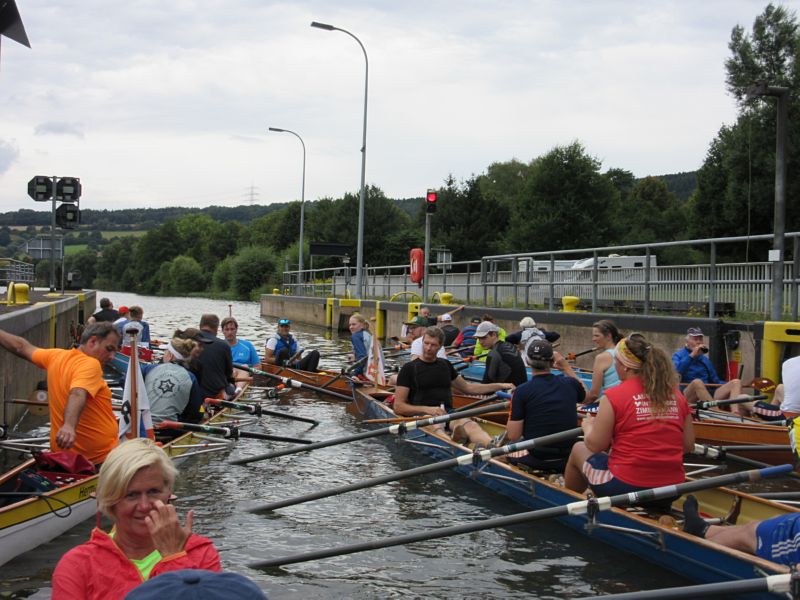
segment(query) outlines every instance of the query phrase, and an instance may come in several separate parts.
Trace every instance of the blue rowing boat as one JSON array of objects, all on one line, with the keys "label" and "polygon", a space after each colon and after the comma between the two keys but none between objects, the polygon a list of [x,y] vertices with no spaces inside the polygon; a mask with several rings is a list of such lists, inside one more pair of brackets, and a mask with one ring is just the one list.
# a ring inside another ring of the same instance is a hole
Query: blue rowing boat
[{"label": "blue rowing boat", "polygon": [[[594,539],[635,555],[699,583],[713,583],[790,572],[787,567],[686,534],[669,518],[670,524],[662,525],[643,511],[614,509],[600,512],[592,519],[584,515],[559,517],[560,522]],[[542,509],[584,500],[583,496],[501,461],[482,462],[478,458],[476,463],[464,464],[454,469],[461,474],[532,509]],[[724,517],[737,499],[742,504],[739,525],[754,520],[760,520],[798,510],[725,488],[717,488],[696,494],[704,515]],[[451,441],[448,436],[423,427],[406,434],[405,442],[436,460],[445,460],[469,453],[470,449]],[[366,419],[392,418],[395,414],[383,403],[361,392],[357,392],[353,405],[355,412]],[[492,433],[497,424],[483,422],[484,427]],[[763,594],[752,598],[776,598],[770,594]],[[679,498],[672,507],[679,509],[683,502]]]}]

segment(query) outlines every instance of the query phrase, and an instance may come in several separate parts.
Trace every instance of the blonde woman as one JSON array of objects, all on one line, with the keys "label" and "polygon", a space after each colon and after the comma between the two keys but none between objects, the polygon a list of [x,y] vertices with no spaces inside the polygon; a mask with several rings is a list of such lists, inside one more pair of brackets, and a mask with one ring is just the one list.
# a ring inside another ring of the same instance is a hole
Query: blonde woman
[{"label": "blonde woman", "polygon": [[177,471],[166,453],[150,439],[138,438],[123,443],[110,453],[100,471],[96,492],[98,509],[115,523],[109,534],[97,527],[93,530],[89,541],[67,552],[58,563],[53,576],[53,600],[113,600],[122,599],[131,590],[143,582],[162,573],[184,569],[198,569],[221,571],[220,558],[211,541],[192,532],[193,511],[187,513],[185,524],[181,524],[174,506],[170,503]]},{"label": "blonde woman", "polygon": [[351,333],[351,341],[353,349],[353,356],[355,361],[363,361],[351,371],[354,376],[358,376],[364,373],[366,366],[366,361],[372,341],[372,337],[369,331],[369,322],[364,316],[359,313],[354,313],[349,320],[349,329]]}]

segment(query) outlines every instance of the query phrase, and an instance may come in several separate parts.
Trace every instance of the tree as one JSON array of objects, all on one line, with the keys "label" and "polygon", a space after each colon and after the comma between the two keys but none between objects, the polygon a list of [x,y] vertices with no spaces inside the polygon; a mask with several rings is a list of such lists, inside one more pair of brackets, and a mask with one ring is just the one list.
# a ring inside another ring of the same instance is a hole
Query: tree
[{"label": "tree", "polygon": [[243,249],[232,259],[231,268],[231,284],[234,291],[240,299],[249,299],[252,292],[272,280],[277,270],[275,256],[270,249],[262,247],[249,247]]},{"label": "tree", "polygon": [[93,287],[97,269],[98,257],[96,252],[87,248],[65,257],[65,268],[67,273],[72,272],[79,272],[81,277],[81,285],[85,288],[89,288]]},{"label": "tree", "polygon": [[193,258],[189,256],[178,256],[168,263],[163,264],[168,266],[166,279],[162,279],[162,289],[168,293],[182,295],[202,291],[206,289],[208,279],[205,271],[201,265]]}]

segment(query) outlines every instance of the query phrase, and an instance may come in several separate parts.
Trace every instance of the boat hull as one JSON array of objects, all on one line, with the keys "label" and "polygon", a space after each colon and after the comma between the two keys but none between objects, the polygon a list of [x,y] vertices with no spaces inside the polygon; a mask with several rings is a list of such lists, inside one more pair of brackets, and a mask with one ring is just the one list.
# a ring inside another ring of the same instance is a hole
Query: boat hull
[{"label": "boat hull", "polygon": [[[695,439],[700,443],[712,445],[789,445],[789,440],[787,427],[764,424],[744,423],[736,423],[714,420],[703,419],[694,422]],[[733,454],[774,465],[780,464],[793,463],[793,454],[789,451],[737,451]]]}]

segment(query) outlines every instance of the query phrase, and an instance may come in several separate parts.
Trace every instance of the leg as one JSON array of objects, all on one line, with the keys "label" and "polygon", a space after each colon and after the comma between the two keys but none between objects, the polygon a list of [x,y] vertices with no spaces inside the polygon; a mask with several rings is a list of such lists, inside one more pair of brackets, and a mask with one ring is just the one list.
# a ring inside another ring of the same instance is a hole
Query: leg
[{"label": "leg", "polygon": [[312,371],[316,371],[320,360],[320,353],[316,350],[311,350],[299,361],[298,366],[299,370]]},{"label": "leg", "polygon": [[[741,393],[742,387],[740,379],[734,379],[719,387],[714,393],[714,399],[719,400],[734,399],[748,396]],[[732,412],[741,416],[749,416],[752,414],[753,402],[742,403],[731,405]]]},{"label": "leg", "polygon": [[771,402],[773,404],[779,406],[783,403],[785,391],[784,393],[784,384],[778,384],[775,390],[773,398]]},{"label": "leg", "polygon": [[722,545],[728,547],[752,554],[756,553],[756,531],[759,521],[753,521],[745,525],[737,526],[718,526],[714,525],[710,526],[705,536],[706,539]]},{"label": "leg", "polygon": [[578,492],[584,492],[588,486],[588,481],[583,473],[583,466],[585,462],[592,453],[586,446],[584,442],[577,442],[573,447],[569,457],[567,463],[564,473],[565,481],[565,486],[569,489]]},{"label": "leg", "polygon": [[691,406],[695,404],[699,401],[704,402],[709,402],[713,399],[706,388],[705,384],[700,379],[693,379],[685,388],[683,392],[689,405]]},{"label": "leg", "polygon": [[458,420],[451,422],[451,429],[454,433],[457,428],[463,428],[463,431],[466,436],[468,441],[475,444],[481,444],[485,447],[488,447],[492,440],[491,436],[482,429],[478,423],[469,419],[458,419]]}]

